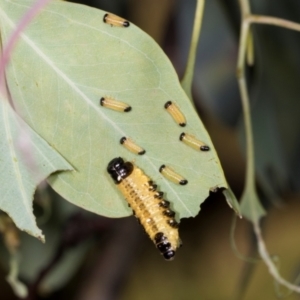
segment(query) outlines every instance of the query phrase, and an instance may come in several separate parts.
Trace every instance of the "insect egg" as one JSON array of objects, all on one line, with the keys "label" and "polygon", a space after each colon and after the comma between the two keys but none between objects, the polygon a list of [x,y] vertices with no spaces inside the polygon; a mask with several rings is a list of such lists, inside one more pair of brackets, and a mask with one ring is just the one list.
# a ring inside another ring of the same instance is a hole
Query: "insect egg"
[{"label": "insect egg", "polygon": [[145,154],[146,152],[143,148],[134,143],[130,138],[122,137],[120,140],[120,144],[121,144],[127,149],[132,152],[136,154],[141,155]]},{"label": "insect egg", "polygon": [[128,112],[132,110],[131,106],[125,103],[114,99],[110,97],[102,97],[100,100],[100,105],[107,108],[117,111],[124,112]]},{"label": "insect egg", "polygon": [[171,101],[167,101],[164,106],[167,111],[168,111],[175,121],[178,124],[183,127],[186,126],[186,120],[183,114],[177,105]]},{"label": "insect egg", "polygon": [[210,150],[209,146],[205,145],[204,143],[193,136],[189,134],[187,134],[183,132],[183,134],[182,132],[179,138],[180,140],[181,141],[191,147],[197,150],[205,151],[209,151]]},{"label": "insect egg", "polygon": [[178,247],[180,247],[181,243],[178,232],[178,225],[179,225],[175,219],[175,213],[169,207],[170,203],[166,200],[162,200],[163,194],[164,193],[156,191],[156,186],[153,190],[154,185],[153,181],[140,169],[131,162],[125,162],[122,158],[118,157],[110,161],[107,168],[107,171],[114,181],[117,187],[130,205],[135,214],[135,216],[140,222],[151,239],[166,260],[172,260]]},{"label": "insect egg", "polygon": [[173,170],[167,166],[166,165],[162,165],[159,169],[159,171],[164,177],[173,182],[177,184],[184,185],[185,185],[189,182],[187,180]]},{"label": "insect egg", "polygon": [[108,13],[106,13],[103,18],[103,22],[112,26],[121,27],[129,27],[130,25],[129,21],[126,20],[116,15]]}]

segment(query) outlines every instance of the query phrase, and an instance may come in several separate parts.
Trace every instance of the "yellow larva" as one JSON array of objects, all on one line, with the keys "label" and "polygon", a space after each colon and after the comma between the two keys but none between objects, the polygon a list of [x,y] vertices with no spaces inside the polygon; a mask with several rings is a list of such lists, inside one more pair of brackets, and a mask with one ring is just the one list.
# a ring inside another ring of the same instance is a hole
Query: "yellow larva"
[{"label": "yellow larva", "polygon": [[116,15],[108,13],[106,13],[103,18],[103,22],[108,24],[112,26],[123,27],[129,27],[130,25],[129,21],[126,20]]},{"label": "yellow larva", "polygon": [[166,165],[162,165],[159,169],[159,171],[164,177],[173,182],[177,184],[184,185],[185,185],[189,182],[179,174],[177,173],[173,170],[167,166]]},{"label": "yellow larva", "polygon": [[100,105],[107,108],[117,111],[124,112],[128,112],[132,110],[131,106],[125,103],[114,99],[110,97],[102,97],[100,100]]},{"label": "yellow larva", "polygon": [[170,202],[162,199],[163,197],[163,193],[156,190],[158,188],[149,177],[143,173],[143,171],[130,162],[125,162],[122,158],[118,157],[110,161],[107,168],[108,173],[110,174],[116,185],[123,195],[132,209],[134,214],[139,220],[144,229],[166,260],[172,260],[178,247],[182,245],[178,233],[178,224],[175,219],[175,212],[169,208]]},{"label": "yellow larva", "polygon": [[141,155],[145,154],[146,152],[143,148],[134,143],[130,138],[122,137],[120,140],[120,144],[121,144],[127,149],[132,152],[136,154]]},{"label": "yellow larva", "polygon": [[167,101],[164,106],[165,108],[170,114],[173,118],[177,124],[183,127],[186,126],[186,121],[185,117],[177,105],[171,101]]},{"label": "yellow larva", "polygon": [[205,145],[205,143],[204,143],[193,136],[189,134],[182,132],[179,138],[179,139],[186,144],[191,147],[197,150],[205,151],[209,151],[210,150],[209,146]]}]

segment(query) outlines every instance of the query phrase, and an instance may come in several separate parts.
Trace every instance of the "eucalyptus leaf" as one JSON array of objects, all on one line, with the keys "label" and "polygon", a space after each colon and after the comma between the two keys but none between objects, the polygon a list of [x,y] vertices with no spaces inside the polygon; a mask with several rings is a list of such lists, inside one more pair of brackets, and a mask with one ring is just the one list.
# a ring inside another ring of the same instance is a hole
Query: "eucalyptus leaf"
[{"label": "eucalyptus leaf", "polygon": [[0,170],[1,174],[0,181],[0,209],[5,212],[11,217],[18,228],[44,241],[44,237],[41,231],[37,226],[33,212],[32,203],[35,189],[38,184],[52,173],[58,170],[72,170],[71,166],[54,150],[29,127],[11,108],[6,99],[0,98],[0,138],[1,142],[0,149]]},{"label": "eucalyptus leaf", "polygon": [[[176,72],[166,56],[156,43],[146,34],[132,23],[128,28],[111,26],[102,21],[106,12],[80,5],[53,0],[37,17],[23,33],[13,53],[7,75],[9,88],[16,104],[26,122],[37,132],[74,167],[75,172],[65,172],[53,175],[48,179],[53,188],[67,200],[90,211],[110,217],[121,217],[132,214],[106,171],[109,160],[119,156],[127,160],[132,161],[154,180],[172,203],[180,218],[194,216],[198,213],[201,203],[208,197],[210,189],[214,187],[228,187],[216,153],[209,136],[194,109],[180,85]],[[5,42],[26,10],[32,5],[32,1],[22,0],[8,1],[0,0],[0,17],[2,37]],[[169,100],[175,101],[186,117],[187,125],[184,129],[176,124],[166,111],[163,105]],[[209,146],[211,151],[205,152],[196,151],[179,141],[179,136],[183,131],[192,134]],[[110,110],[99,105],[100,98],[107,96],[115,98],[132,106],[132,111],[125,113]],[[188,180],[187,186],[179,186],[166,180],[158,171],[162,164],[168,165]],[[138,156],[125,149],[119,142],[123,136],[131,138],[146,150],[146,155]]]},{"label": "eucalyptus leaf", "polygon": [[254,188],[249,188],[244,191],[244,192],[241,199],[240,209],[243,216],[254,223],[254,222],[258,222],[262,217],[266,215],[266,211],[265,210],[260,202],[259,198]]}]

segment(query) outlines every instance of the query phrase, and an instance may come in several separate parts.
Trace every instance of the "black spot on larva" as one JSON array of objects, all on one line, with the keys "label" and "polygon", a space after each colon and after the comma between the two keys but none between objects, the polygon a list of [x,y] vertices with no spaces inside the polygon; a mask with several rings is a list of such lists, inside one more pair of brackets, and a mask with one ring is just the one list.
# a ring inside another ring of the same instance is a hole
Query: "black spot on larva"
[{"label": "black spot on larva", "polygon": [[179,223],[174,219],[169,219],[171,220],[167,220],[167,225],[168,223],[171,227],[175,228],[178,228],[179,227]]},{"label": "black spot on larva", "polygon": [[163,200],[159,202],[159,206],[164,208],[168,208],[170,206],[170,202],[166,200]]},{"label": "black spot on larva", "polygon": [[147,151],[143,150],[139,152],[138,151],[138,155],[142,155],[146,153],[146,152]]},{"label": "black spot on larva", "polygon": [[167,260],[172,260],[173,259],[175,255],[175,251],[171,250],[172,251],[169,251],[163,254],[164,258]]},{"label": "black spot on larva", "polygon": [[100,100],[100,105],[103,106],[104,104],[105,98],[103,96]]},{"label": "black spot on larva", "polygon": [[171,248],[171,244],[167,241],[164,241],[162,242],[158,244],[157,243],[157,247],[161,253],[165,253],[167,251]]},{"label": "black spot on larva", "polygon": [[166,238],[162,232],[158,232],[154,237],[155,243],[157,244],[165,240],[166,240]]},{"label": "black spot on larva", "polygon": [[162,199],[164,194],[163,192],[159,191],[160,192],[155,192],[157,193],[153,196],[158,199]]},{"label": "black spot on larva", "polygon": [[174,217],[175,216],[175,212],[169,209],[165,210],[163,212],[164,215],[170,217]]},{"label": "black spot on larva", "polygon": [[157,186],[158,185],[154,184],[149,187],[149,191],[156,191],[157,187]]}]

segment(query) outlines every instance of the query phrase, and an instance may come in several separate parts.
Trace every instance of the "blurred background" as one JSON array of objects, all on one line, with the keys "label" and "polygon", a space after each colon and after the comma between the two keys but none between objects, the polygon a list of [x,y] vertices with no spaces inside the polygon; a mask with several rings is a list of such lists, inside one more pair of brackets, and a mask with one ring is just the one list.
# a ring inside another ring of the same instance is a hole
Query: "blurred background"
[{"label": "blurred background", "polygon": [[[184,243],[173,262],[165,262],[133,217],[121,219],[107,219],[82,210],[64,201],[48,187],[44,192],[37,191],[35,201],[35,213],[38,218],[38,224],[45,234],[48,242],[44,245],[26,234],[20,234],[21,280],[29,286],[29,299],[120,300],[145,300],[149,299],[180,300],[274,299],[288,295],[288,299],[300,299],[299,295],[291,293],[276,284],[261,261],[250,263],[238,257],[231,244],[230,237],[233,215],[221,193],[212,194],[201,207],[200,213],[196,218],[182,219],[180,228],[181,236]],[[300,179],[300,142],[299,133],[300,125],[298,97],[300,93],[300,33],[277,27],[256,24],[253,28],[255,44],[255,66],[247,69],[247,77],[251,101],[255,143],[257,182],[261,199],[269,214],[261,223],[269,252],[276,257],[281,274],[292,282],[300,272],[300,204],[299,199]],[[240,26],[240,15],[237,0],[210,0],[205,3],[203,26],[198,51],[193,90],[196,107],[214,143],[229,183],[238,198],[241,194],[244,183],[245,161],[243,142],[244,138],[239,91],[235,74]],[[171,60],[181,79],[185,68],[193,23],[196,1],[172,0],[90,0],[76,2],[96,7],[119,15],[134,23],[155,39]],[[275,16],[300,23],[300,3],[296,1],[263,0],[252,0],[251,5],[253,13]],[[245,256],[257,257],[255,240],[250,223],[245,220],[237,220],[234,236],[239,252]],[[1,300],[17,299],[5,280],[8,264],[8,254],[1,240],[1,257],[0,282]]]}]

